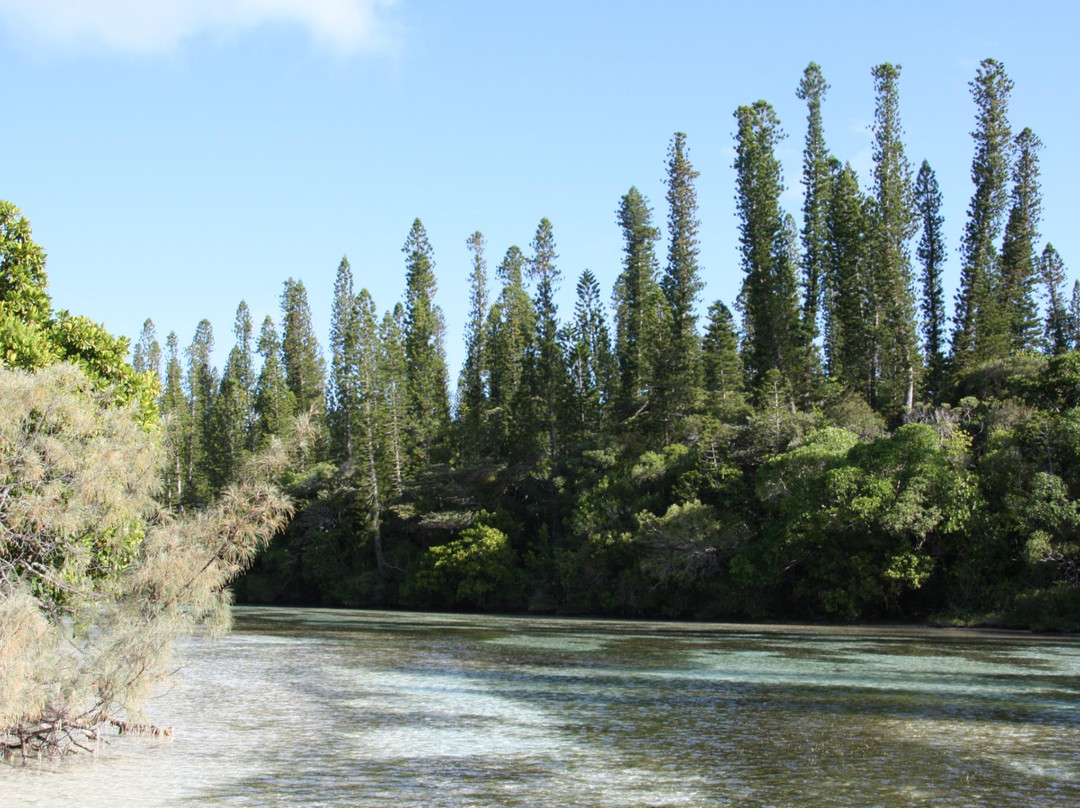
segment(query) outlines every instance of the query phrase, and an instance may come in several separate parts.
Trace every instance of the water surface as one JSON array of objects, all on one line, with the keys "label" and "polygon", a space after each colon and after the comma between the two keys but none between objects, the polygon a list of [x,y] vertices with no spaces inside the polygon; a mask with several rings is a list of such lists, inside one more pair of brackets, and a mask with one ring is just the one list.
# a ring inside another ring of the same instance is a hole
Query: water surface
[{"label": "water surface", "polygon": [[1080,642],[1074,639],[973,631],[712,625],[246,608],[236,610],[236,630],[222,640],[184,643],[185,669],[149,709],[156,723],[175,728],[173,740],[116,739],[96,758],[71,759],[58,768],[0,768],[0,806],[324,806],[345,805],[505,806],[913,806],[1074,806],[1080,804]]}]

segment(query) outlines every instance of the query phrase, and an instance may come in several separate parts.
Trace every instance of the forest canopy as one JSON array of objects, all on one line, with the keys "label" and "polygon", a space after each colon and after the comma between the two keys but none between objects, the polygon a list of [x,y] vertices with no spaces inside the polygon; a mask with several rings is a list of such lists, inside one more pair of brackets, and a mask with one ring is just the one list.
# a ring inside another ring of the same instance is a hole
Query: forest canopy
[{"label": "forest canopy", "polygon": [[[492,254],[482,231],[462,235],[469,290],[464,361],[455,381],[446,361],[447,325],[438,301],[438,262],[422,221],[403,227],[403,295],[382,310],[343,257],[336,269],[328,340],[319,341],[304,281],[289,277],[282,286],[280,316],[257,323],[241,301],[225,366],[214,367],[214,326],[203,319],[186,348],[174,332],[161,343],[150,319],[134,347],[132,377],[154,388],[165,457],[159,503],[171,515],[209,508],[267,448],[284,439],[295,451],[279,481],[297,506],[296,516],[237,584],[238,597],[250,602],[712,618],[932,619],[1074,629],[1080,619],[1080,282],[1068,288],[1065,262],[1041,231],[1040,138],[1008,119],[1013,84],[999,60],[984,59],[972,79],[971,198],[960,244],[946,245],[941,190],[930,162],[908,152],[903,129],[902,68],[885,62],[868,71],[874,98],[872,165],[864,177],[830,149],[823,115],[830,87],[820,66],[812,62],[792,89],[806,107],[798,218],[785,208],[789,183],[778,146],[785,132],[773,105],[761,99],[733,110],[733,160],[741,288],[735,300],[709,300],[699,253],[710,223],[700,221],[690,135],[674,133],[663,162],[666,191],[661,214],[634,185],[612,203],[622,240],[621,269],[609,294],[588,269],[572,277],[574,307],[558,310],[564,270],[558,255],[556,223],[541,217],[529,243]],[[31,297],[12,310],[11,331],[41,319]],[[943,278],[947,261],[960,267],[950,318]]]},{"label": "forest canopy", "polygon": [[[763,99],[734,110],[734,170],[742,285],[736,300],[705,303],[706,279],[697,259],[703,233],[688,135],[676,132],[667,148],[664,222],[635,186],[616,202],[616,220],[623,237],[622,268],[609,297],[589,270],[576,276],[574,309],[561,313],[555,300],[564,280],[552,221],[542,218],[530,243],[492,259],[482,232],[468,234],[470,306],[464,335],[465,359],[452,392],[434,253],[421,220],[414,220],[403,245],[405,294],[381,314],[344,257],[337,268],[326,350],[314,333],[306,289],[299,279],[285,281],[279,322],[266,317],[257,336],[246,303],[237,308],[234,346],[222,371],[212,366],[213,329],[203,320],[186,351],[170,333],[163,353],[149,319],[135,351],[135,369],[162,378],[168,464],[165,500],[173,510],[202,505],[233,477],[234,469],[299,413],[307,436],[303,458],[284,481],[299,507],[297,517],[237,587],[241,598],[259,602],[703,617],[912,618],[1066,627],[1080,620],[1079,470],[1080,284],[1067,291],[1065,262],[1043,235],[1038,135],[1007,118],[1013,85],[1000,61],[985,59],[970,84],[974,114],[971,200],[961,245],[945,245],[941,192],[930,162],[908,156],[903,136],[900,65],[880,64],[870,71],[875,102],[872,169],[864,178],[829,148],[822,115],[829,87],[820,66],[810,63],[794,91],[806,105],[800,222],[784,207],[786,178],[777,147],[784,133],[775,109]],[[950,320],[942,278],[946,260],[961,266]]]}]

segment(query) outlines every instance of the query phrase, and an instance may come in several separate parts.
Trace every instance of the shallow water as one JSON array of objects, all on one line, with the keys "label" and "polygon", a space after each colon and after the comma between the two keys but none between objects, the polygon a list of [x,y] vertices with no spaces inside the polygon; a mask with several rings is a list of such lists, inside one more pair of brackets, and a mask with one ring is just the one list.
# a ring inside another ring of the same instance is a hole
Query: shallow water
[{"label": "shallow water", "polygon": [[260,806],[411,805],[438,806],[973,806],[1074,806],[1080,804],[1080,640],[994,632],[686,624],[239,608],[234,632],[222,640],[184,643],[186,666],[175,685],[150,706],[153,721],[176,730],[173,740],[116,739],[96,758],[74,758],[55,768],[0,768],[0,806]]}]

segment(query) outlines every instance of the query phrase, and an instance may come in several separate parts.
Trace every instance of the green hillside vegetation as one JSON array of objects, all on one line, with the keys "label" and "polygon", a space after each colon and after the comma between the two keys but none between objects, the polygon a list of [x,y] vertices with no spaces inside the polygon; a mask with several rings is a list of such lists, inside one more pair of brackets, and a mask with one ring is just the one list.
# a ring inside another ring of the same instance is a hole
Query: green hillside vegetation
[{"label": "green hillside vegetation", "polygon": [[[668,149],[663,258],[657,212],[635,187],[614,203],[625,250],[609,304],[590,271],[577,276],[574,308],[560,313],[555,296],[563,279],[553,222],[542,218],[529,245],[490,259],[481,232],[464,237],[472,265],[465,363],[451,395],[434,252],[418,219],[404,240],[403,299],[381,313],[343,259],[337,271],[327,352],[314,336],[304,283],[286,280],[279,324],[267,319],[257,340],[245,304],[238,309],[235,345],[222,372],[211,366],[212,329],[204,320],[186,352],[171,333],[162,352],[149,320],[135,352],[135,370],[159,376],[167,453],[165,504],[175,511],[205,506],[268,440],[289,437],[299,454],[280,482],[297,504],[296,517],[236,587],[248,602],[705,618],[928,619],[1073,630],[1080,619],[1080,284],[1068,294],[1064,262],[1040,232],[1039,139],[1027,128],[1014,135],[1007,113],[1012,84],[999,61],[986,59],[971,84],[975,113],[972,199],[960,249],[951,255],[942,238],[941,193],[931,164],[908,157],[902,138],[900,66],[874,66],[873,171],[863,178],[829,150],[821,113],[829,88],[817,64],[808,66],[796,92],[807,105],[801,226],[783,206],[784,172],[776,151],[784,130],[771,104],[760,100],[735,111],[735,188],[743,285],[736,301],[707,301],[699,253],[698,182],[687,135],[675,133]],[[942,269],[950,259],[961,266],[952,324],[946,320]]]}]

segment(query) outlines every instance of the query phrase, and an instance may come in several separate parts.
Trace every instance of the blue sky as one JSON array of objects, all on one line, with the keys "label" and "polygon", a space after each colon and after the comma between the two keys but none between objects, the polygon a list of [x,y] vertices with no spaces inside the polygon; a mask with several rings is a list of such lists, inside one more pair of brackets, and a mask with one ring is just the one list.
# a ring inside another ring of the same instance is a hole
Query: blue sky
[{"label": "blue sky", "polygon": [[0,196],[20,206],[46,250],[53,302],[135,339],[146,316],[186,345],[202,317],[214,323],[219,364],[231,346],[233,313],[244,298],[258,321],[276,314],[284,279],[302,278],[325,346],[334,273],[344,253],[382,311],[401,298],[404,282],[403,244],[414,217],[422,218],[433,245],[452,374],[461,366],[469,258],[464,239],[477,228],[485,234],[491,270],[512,243],[527,250],[541,216],[552,220],[563,274],[560,311],[571,311],[576,277],[590,267],[607,293],[620,269],[621,237],[614,216],[621,195],[634,184],[652,201],[656,222],[665,222],[664,163],[672,132],[685,131],[698,180],[704,308],[716,298],[732,304],[741,283],[734,210],[733,132],[735,107],[763,98],[774,105],[788,135],[780,151],[787,183],[786,208],[798,215],[805,109],[794,93],[806,63],[817,60],[831,86],[823,111],[828,146],[869,184],[873,65],[887,61],[903,65],[900,90],[907,156],[915,169],[925,157],[934,166],[944,197],[949,248],[945,290],[951,299],[959,272],[959,240],[970,195],[973,114],[968,85],[981,58],[999,58],[1015,83],[1009,115],[1015,131],[1029,125],[1043,140],[1044,235],[1064,256],[1071,282],[1080,269],[1078,112],[1080,66],[1072,52],[1080,14],[1071,2],[840,2],[468,2],[341,0],[0,0],[0,61],[6,81]]}]

